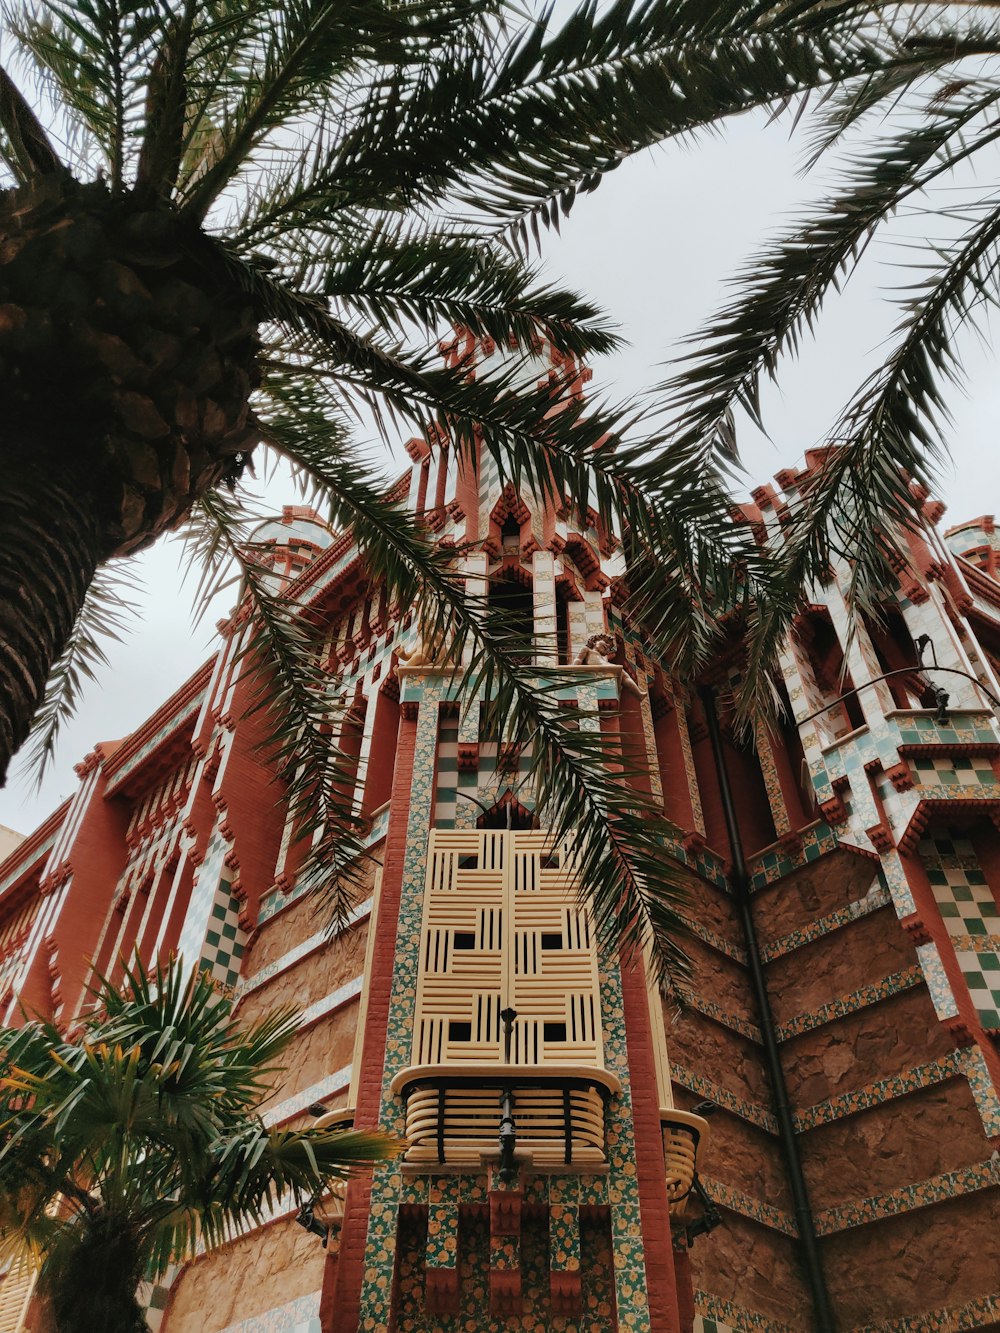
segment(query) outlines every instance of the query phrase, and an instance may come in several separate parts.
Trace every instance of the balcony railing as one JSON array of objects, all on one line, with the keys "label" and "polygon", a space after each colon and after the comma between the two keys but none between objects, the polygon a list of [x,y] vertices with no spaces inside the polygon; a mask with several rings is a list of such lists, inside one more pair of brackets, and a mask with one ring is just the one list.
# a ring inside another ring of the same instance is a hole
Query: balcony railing
[{"label": "balcony railing", "polygon": [[610,1097],[621,1090],[619,1080],[606,1070],[583,1066],[483,1064],[466,1065],[458,1075],[454,1064],[413,1066],[398,1073],[391,1086],[406,1101],[407,1162],[416,1165],[477,1165],[500,1156],[499,1138],[504,1094],[511,1094],[518,1161],[537,1165],[596,1166],[607,1162],[606,1109]]}]

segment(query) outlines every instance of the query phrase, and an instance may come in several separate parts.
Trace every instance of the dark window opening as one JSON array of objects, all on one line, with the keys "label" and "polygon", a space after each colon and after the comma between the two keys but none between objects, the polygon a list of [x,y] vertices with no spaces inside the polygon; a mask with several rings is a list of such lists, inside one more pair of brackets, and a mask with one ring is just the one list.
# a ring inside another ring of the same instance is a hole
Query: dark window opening
[{"label": "dark window opening", "polygon": [[453,948],[456,950],[471,950],[475,948],[475,937],[474,933],[468,932],[455,932],[453,939]]},{"label": "dark window opening", "polygon": [[541,937],[541,946],[543,950],[561,950],[563,947],[563,937],[561,933],[543,933]]},{"label": "dark window opening", "polygon": [[488,812],[478,817],[477,824],[478,829],[517,830],[531,830],[537,827],[537,820],[532,812],[515,800],[511,802],[504,801],[495,806]]},{"label": "dark window opening", "polygon": [[501,527],[501,543],[505,552],[516,553],[520,548],[520,541],[521,525],[513,515],[509,514],[504,521]]},{"label": "dark window opening", "polygon": [[533,593],[530,581],[526,584],[519,579],[502,576],[491,578],[489,594],[488,617],[488,629],[523,661],[530,661],[534,636],[534,614]]},{"label": "dark window opening", "polygon": [[467,1042],[471,1041],[472,1033],[472,1026],[470,1022],[458,1021],[450,1021],[448,1031],[449,1041],[456,1042]]},{"label": "dark window opening", "polygon": [[[855,730],[865,725],[865,717],[850,674],[844,670],[844,656],[837,632],[827,612],[810,613],[807,619],[808,656],[817,685],[832,706],[821,716],[821,720],[836,732]],[[842,727],[837,727],[838,713],[845,723]],[[835,704],[842,694],[844,699]]]},{"label": "dark window opening", "polygon": [[479,857],[477,853],[459,855],[457,863],[459,869],[477,869],[479,866]]},{"label": "dark window opening", "polygon": [[545,1042],[565,1042],[567,1038],[567,1029],[565,1023],[545,1022],[543,1025],[543,1038]]},{"label": "dark window opening", "polygon": [[540,868],[546,870],[559,869],[561,865],[560,853],[543,854],[540,860]]},{"label": "dark window opening", "polygon": [[898,606],[892,605],[883,608],[881,621],[865,616],[865,622],[882,672],[887,674],[896,671],[912,671],[912,675],[891,675],[886,683],[896,706],[904,709],[934,706],[934,699],[919,666],[916,648],[902,612]]},{"label": "dark window opening", "polygon": [[569,664],[570,658],[569,604],[567,599],[557,592],[556,605],[556,651],[559,664],[564,665]]}]

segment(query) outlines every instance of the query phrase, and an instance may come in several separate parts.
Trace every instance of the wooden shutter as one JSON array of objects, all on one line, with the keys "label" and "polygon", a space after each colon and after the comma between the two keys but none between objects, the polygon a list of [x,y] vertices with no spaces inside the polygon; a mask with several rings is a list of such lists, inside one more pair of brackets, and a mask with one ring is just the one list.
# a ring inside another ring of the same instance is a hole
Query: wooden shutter
[{"label": "wooden shutter", "polygon": [[511,1063],[526,1065],[585,1065],[603,1067],[596,949],[588,914],[581,902],[567,847],[556,845],[545,831],[437,830],[430,832],[412,1061],[414,1065],[503,1063],[505,1046],[500,1012],[512,1006],[518,1015],[512,1034]]}]

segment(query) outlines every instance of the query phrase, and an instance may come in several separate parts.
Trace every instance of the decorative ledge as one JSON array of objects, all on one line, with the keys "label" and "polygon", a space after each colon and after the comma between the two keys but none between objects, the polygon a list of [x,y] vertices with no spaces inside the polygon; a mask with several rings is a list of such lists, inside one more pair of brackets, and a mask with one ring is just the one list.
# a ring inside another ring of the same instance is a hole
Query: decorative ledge
[{"label": "decorative ledge", "polygon": [[801,1014],[776,1026],[776,1036],[779,1041],[787,1041],[804,1033],[892,997],[924,983],[924,976],[920,966],[915,965],[889,975],[880,981],[862,987],[812,1011]]},{"label": "decorative ledge", "polygon": [[1000,1160],[991,1158],[972,1166],[935,1176],[923,1181],[855,1202],[845,1203],[816,1213],[816,1232],[821,1236],[831,1234],[961,1197],[1000,1185]]}]

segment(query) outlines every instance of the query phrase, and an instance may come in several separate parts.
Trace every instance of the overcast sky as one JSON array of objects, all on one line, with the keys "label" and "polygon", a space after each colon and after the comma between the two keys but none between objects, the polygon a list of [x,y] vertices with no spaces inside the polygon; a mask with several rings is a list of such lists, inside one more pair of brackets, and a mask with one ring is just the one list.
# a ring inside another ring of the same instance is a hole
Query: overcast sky
[{"label": "overcast sky", "polygon": [[[704,137],[694,146],[673,145],[629,162],[608,178],[596,194],[580,199],[561,235],[546,242],[546,263],[551,274],[595,299],[620,326],[630,345],[624,353],[594,363],[594,389],[612,395],[637,392],[662,380],[664,360],[677,353],[679,340],[695,331],[720,301],[724,281],[821,183],[798,178],[796,145],[789,142],[787,124],[770,125],[749,117],[731,126],[725,137]],[[163,542],[139,559],[146,589],[137,625],[126,643],[109,646],[110,667],[90,690],[76,720],[64,731],[55,762],[40,790],[18,764],[0,795],[0,823],[27,833],[77,785],[73,767],[96,741],[120,738],[141,723],[212,651],[214,628],[210,622],[192,630],[190,591],[181,587],[175,546]],[[867,262],[843,297],[828,307],[820,339],[786,370],[781,393],[768,396],[770,441],[747,434],[742,440],[748,487],[769,479],[823,439],[840,406],[874,362],[891,325],[884,287],[906,275]],[[954,396],[954,466],[938,490],[948,505],[945,525],[1000,507],[995,438],[1000,398],[994,355],[970,335],[963,350],[970,379],[968,396]],[[272,486],[268,492],[276,507],[297,498]],[[401,450],[385,466],[397,474],[408,461]],[[900,263],[906,255],[886,244],[880,257]]]}]

